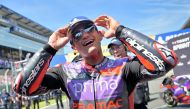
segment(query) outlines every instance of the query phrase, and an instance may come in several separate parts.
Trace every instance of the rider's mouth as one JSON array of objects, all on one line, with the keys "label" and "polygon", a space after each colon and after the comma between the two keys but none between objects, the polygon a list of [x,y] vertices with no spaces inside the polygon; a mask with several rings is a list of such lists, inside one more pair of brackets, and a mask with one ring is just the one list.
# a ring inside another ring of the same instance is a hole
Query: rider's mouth
[{"label": "rider's mouth", "polygon": [[88,46],[92,44],[93,44],[94,41],[93,40],[89,40],[87,41],[82,45],[84,46]]}]

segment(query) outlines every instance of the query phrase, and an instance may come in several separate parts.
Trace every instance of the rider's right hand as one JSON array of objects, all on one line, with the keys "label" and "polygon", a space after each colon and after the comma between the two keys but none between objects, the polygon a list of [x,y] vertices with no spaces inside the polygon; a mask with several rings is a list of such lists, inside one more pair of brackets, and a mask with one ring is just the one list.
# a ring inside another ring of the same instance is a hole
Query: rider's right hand
[{"label": "rider's right hand", "polygon": [[55,49],[58,50],[66,45],[69,41],[71,37],[71,33],[67,30],[69,30],[69,26],[67,25],[63,27],[58,29],[51,35],[49,39],[48,44]]},{"label": "rider's right hand", "polygon": [[107,38],[115,37],[115,33],[120,24],[120,23],[110,16],[105,15],[101,15],[103,16],[100,16],[94,21],[97,26],[100,26],[105,28],[106,30],[102,32],[103,31],[101,31],[104,37]]}]

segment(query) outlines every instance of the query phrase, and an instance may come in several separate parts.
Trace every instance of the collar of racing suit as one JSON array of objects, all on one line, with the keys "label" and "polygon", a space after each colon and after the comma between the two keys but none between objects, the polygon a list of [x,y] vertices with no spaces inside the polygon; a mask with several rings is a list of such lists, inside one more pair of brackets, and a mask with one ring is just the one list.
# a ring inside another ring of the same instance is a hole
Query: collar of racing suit
[{"label": "collar of racing suit", "polygon": [[102,67],[108,62],[109,58],[105,57],[104,57],[103,61],[99,64],[93,66],[86,63],[84,62],[86,61],[82,61],[81,65],[82,63],[82,68],[86,70],[87,73],[88,71],[88,73],[91,77],[95,77],[99,76],[99,69]]},{"label": "collar of racing suit", "polygon": [[109,58],[105,57],[104,57],[103,61],[99,64],[95,65],[90,65],[86,63],[85,62],[85,61],[82,62],[82,66],[85,68],[90,69],[95,68],[99,69],[100,68],[106,64],[108,62]]}]

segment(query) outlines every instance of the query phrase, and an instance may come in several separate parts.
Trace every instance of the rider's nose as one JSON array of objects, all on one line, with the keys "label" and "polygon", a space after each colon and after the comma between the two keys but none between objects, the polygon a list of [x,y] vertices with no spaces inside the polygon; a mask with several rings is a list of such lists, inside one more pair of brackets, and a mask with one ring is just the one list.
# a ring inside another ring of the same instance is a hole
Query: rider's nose
[{"label": "rider's nose", "polygon": [[84,31],[82,38],[84,39],[88,37],[89,37],[89,33],[85,32]]}]

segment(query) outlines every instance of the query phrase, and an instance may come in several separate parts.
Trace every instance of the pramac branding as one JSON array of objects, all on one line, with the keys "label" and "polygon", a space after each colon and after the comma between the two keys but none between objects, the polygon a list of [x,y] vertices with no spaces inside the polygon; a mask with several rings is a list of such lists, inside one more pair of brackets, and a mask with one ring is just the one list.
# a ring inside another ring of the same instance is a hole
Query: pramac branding
[{"label": "pramac branding", "polygon": [[123,81],[122,81],[120,76],[113,76],[111,77],[101,77],[97,79],[91,80],[69,80],[68,83],[68,89],[70,93],[71,98],[73,98],[75,100],[94,100],[94,92],[95,94],[96,99],[103,99],[112,97],[119,96],[122,91]]}]

